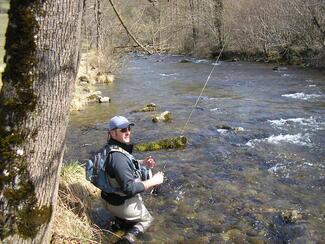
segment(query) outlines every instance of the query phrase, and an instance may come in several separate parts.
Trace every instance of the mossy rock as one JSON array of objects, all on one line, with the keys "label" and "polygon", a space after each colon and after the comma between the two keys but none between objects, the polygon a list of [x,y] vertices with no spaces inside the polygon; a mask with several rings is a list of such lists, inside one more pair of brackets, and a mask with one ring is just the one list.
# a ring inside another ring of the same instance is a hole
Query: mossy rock
[{"label": "mossy rock", "polygon": [[141,112],[149,112],[156,111],[156,106],[157,108],[156,104],[152,103],[148,104],[146,106],[141,109],[137,109],[131,112],[134,112],[132,113]]},{"label": "mossy rock", "polygon": [[145,143],[143,143],[135,145],[135,150],[142,152],[147,151],[154,151],[168,149],[178,149],[186,147],[187,142],[187,138],[183,136],[179,136],[179,137],[170,138],[156,141]]}]

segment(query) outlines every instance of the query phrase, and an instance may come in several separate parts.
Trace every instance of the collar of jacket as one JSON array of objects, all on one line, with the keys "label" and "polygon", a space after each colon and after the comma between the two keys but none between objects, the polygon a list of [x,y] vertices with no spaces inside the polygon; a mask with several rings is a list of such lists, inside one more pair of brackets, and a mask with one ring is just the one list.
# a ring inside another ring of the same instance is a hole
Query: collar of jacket
[{"label": "collar of jacket", "polygon": [[129,153],[132,154],[133,148],[133,144],[126,144],[118,141],[112,138],[110,138],[110,140],[106,143],[109,145],[115,145],[120,147]]}]

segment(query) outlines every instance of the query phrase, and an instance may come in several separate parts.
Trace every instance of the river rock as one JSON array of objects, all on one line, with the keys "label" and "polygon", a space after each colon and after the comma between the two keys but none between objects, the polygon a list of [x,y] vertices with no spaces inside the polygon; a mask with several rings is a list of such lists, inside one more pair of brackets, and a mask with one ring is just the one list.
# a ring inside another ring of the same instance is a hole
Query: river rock
[{"label": "river rock", "polygon": [[134,112],[132,113],[139,112],[150,112],[155,111],[157,106],[155,105],[157,104],[151,103],[149,104],[146,105],[146,106],[141,109],[137,109],[131,112]]},{"label": "river rock", "polygon": [[89,94],[88,95],[87,97],[88,101],[97,101],[99,100],[101,96],[100,95],[102,94],[101,91],[95,91]]},{"label": "river rock", "polygon": [[240,132],[244,131],[244,128],[240,127],[235,127],[234,130],[236,132]]},{"label": "river rock", "polygon": [[85,83],[90,83],[89,78],[87,75],[83,75],[79,77],[78,80],[80,85],[84,84]]},{"label": "river rock", "polygon": [[112,100],[108,97],[99,97],[98,102],[101,103],[108,103]]},{"label": "river rock", "polygon": [[245,236],[240,230],[236,229],[229,229],[231,230],[226,231],[228,232],[222,233],[222,237],[224,241],[230,241],[230,240],[235,242],[238,241],[243,241],[245,237]]},{"label": "river rock", "polygon": [[96,76],[96,78],[95,78],[97,83],[112,83],[114,80],[114,75],[104,73],[100,72],[98,72]]},{"label": "river rock", "polygon": [[183,59],[179,62],[182,63],[190,63],[192,61],[185,59]]},{"label": "river rock", "polygon": [[282,218],[285,223],[289,223],[291,224],[296,222],[297,220],[301,220],[302,218],[302,213],[301,213],[297,210],[287,210],[283,212],[282,211],[281,216]]},{"label": "river rock", "polygon": [[276,66],[272,68],[274,71],[283,71],[287,70],[287,67],[282,67]]},{"label": "river rock", "polygon": [[152,118],[152,122],[154,122],[154,123],[163,121],[164,122],[168,122],[172,120],[172,116],[171,112],[167,111],[164,112],[159,115],[155,116]]},{"label": "river rock", "polygon": [[233,128],[227,125],[222,124],[220,125],[216,125],[217,130],[218,129],[230,130]]},{"label": "river rock", "polygon": [[216,125],[217,130],[218,129],[227,130],[232,130],[236,132],[241,132],[245,130],[241,127],[233,127],[226,125],[222,124],[220,125]]}]

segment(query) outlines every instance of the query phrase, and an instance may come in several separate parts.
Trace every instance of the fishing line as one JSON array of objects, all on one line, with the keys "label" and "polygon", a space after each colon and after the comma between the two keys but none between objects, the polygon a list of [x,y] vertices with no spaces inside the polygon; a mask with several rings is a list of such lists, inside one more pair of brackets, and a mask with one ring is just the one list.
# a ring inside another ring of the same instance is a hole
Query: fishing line
[{"label": "fishing line", "polygon": [[217,59],[213,65],[213,67],[210,72],[209,76],[208,76],[206,81],[202,89],[200,94],[197,99],[193,107],[185,124],[181,131],[181,135],[183,135],[186,128],[194,111],[197,106],[200,99],[207,85],[214,70],[217,65],[218,62],[223,51],[225,45],[223,45],[221,50],[219,54]]}]

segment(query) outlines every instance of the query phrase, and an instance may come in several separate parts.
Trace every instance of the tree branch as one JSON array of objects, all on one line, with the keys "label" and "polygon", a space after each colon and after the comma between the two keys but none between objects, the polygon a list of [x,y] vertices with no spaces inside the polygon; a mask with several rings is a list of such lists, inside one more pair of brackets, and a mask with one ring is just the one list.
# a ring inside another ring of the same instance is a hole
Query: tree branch
[{"label": "tree branch", "polygon": [[109,1],[112,7],[120,22],[128,34],[142,49],[150,54],[154,54],[151,52],[140,43],[128,29],[125,24],[121,17],[121,16],[115,7],[113,2],[114,1],[110,0]]}]

